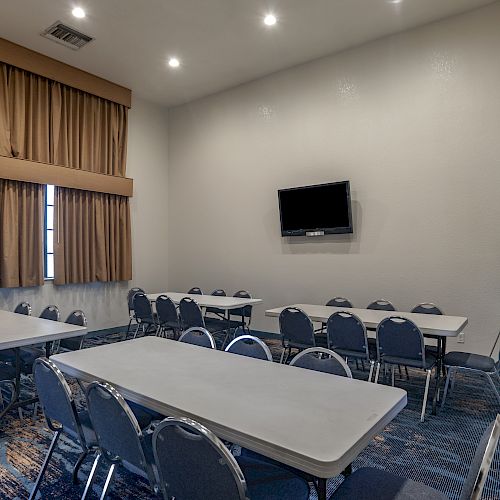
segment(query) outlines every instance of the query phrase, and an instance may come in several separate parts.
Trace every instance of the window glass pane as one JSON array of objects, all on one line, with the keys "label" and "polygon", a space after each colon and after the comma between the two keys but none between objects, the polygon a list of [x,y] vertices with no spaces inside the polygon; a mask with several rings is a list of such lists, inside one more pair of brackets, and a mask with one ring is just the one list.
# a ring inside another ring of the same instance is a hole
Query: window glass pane
[{"label": "window glass pane", "polygon": [[54,207],[50,206],[47,206],[46,217],[46,229],[53,229],[54,227],[54,219],[53,221],[54,215]]},{"label": "window glass pane", "polygon": [[47,205],[54,205],[54,186],[52,185],[47,185],[46,188],[46,201]]},{"label": "window glass pane", "polygon": [[46,278],[54,278],[54,258],[53,254],[47,254],[46,259],[47,264],[46,273]]},{"label": "window glass pane", "polygon": [[53,248],[53,230],[47,230],[46,233],[46,252],[48,253],[52,253],[54,252]]}]

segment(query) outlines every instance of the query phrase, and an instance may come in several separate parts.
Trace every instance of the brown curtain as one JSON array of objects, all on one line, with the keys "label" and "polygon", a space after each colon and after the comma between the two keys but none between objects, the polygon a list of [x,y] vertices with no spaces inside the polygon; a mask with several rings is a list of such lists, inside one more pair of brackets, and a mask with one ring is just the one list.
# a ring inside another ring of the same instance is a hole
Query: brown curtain
[{"label": "brown curtain", "polygon": [[42,285],[44,280],[43,271],[43,221],[44,187],[40,185],[0,179],[0,287],[25,287]]},{"label": "brown curtain", "polygon": [[55,260],[55,283],[59,284],[107,281],[130,280],[132,276],[130,214],[128,198],[114,195],[63,188],[56,188],[56,240],[54,244]]},{"label": "brown curtain", "polygon": [[[120,177],[126,176],[127,126],[127,107],[117,104],[0,62],[0,155],[65,166]],[[128,199],[119,196],[59,188],[56,195],[55,268],[55,282],[59,284],[131,279],[130,209]],[[8,183],[2,192],[0,223],[2,227],[2,242],[0,246],[1,278],[0,286],[29,286],[25,283],[41,284],[43,275],[43,195],[36,194],[44,187],[18,182],[15,189]],[[5,285],[1,283],[15,283],[17,274],[19,284]],[[17,268],[11,263],[15,260],[20,263]],[[16,219],[6,220],[17,212]]]}]

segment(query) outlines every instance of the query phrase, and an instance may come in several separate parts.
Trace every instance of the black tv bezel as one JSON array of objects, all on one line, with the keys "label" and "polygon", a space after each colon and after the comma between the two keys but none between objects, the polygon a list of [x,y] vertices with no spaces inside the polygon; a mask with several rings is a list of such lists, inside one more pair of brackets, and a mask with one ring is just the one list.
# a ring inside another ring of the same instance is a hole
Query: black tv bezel
[{"label": "black tv bezel", "polygon": [[[350,186],[350,181],[342,181],[303,186],[281,189],[278,190],[278,196],[281,233],[282,237],[293,236],[305,236],[309,233],[317,232],[321,232],[326,235],[329,234],[352,234],[353,232]],[[284,230],[283,226],[281,200],[281,193],[284,192],[300,190],[311,188],[339,185],[340,184],[346,185],[347,197],[347,202],[349,226],[328,228],[322,228],[316,227],[308,228],[304,228],[297,230]]]}]

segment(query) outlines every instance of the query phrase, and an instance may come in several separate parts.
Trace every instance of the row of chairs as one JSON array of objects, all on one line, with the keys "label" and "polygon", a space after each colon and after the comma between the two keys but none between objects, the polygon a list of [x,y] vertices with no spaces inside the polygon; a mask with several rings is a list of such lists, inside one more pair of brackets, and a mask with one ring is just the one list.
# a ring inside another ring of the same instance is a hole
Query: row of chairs
[{"label": "row of chairs", "polygon": [[[411,311],[413,313],[428,314],[443,315],[443,311],[437,306],[434,303],[421,303],[415,306]],[[392,311],[394,312],[398,310],[391,301],[384,299],[377,299],[369,304],[366,308],[373,310]],[[343,297],[334,297],[327,302],[325,306],[330,306],[346,308],[352,308],[354,307],[351,301]]]},{"label": "row of chairs", "polygon": [[116,469],[122,467],[146,480],[154,493],[159,493],[164,499],[181,498],[193,500],[243,499],[286,498],[293,500],[306,500],[309,496],[309,485],[303,478],[276,464],[263,464],[248,457],[234,457],[219,438],[204,426],[188,418],[165,418],[157,425],[138,419],[133,409],[114,387],[107,383],[93,382],[85,388],[87,411],[78,411],[73,396],[63,375],[54,363],[41,357],[35,361],[34,372],[36,385],[48,426],[55,433],[29,499],[35,498],[60,435],[64,433],[80,445],[82,452],[73,470],[73,482],[78,483],[77,474],[86,456],[95,452],[95,458],[81,499],[89,498],[100,464],[105,465],[108,470],[100,499],[107,497]]}]

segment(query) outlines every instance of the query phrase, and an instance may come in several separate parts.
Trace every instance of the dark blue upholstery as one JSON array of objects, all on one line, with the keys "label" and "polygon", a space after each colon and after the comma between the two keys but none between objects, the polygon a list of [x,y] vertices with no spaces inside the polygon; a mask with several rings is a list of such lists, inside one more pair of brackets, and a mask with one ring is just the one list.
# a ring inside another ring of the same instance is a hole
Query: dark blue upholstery
[{"label": "dark blue upholstery", "polygon": [[0,366],[0,381],[12,381],[14,380],[16,375],[16,371],[14,367],[8,364],[5,364],[1,363]]},{"label": "dark blue upholstery", "polygon": [[25,302],[21,302],[21,303],[17,305],[14,311],[14,313],[25,315],[31,315],[31,307],[29,303]]},{"label": "dark blue upholstery", "polygon": [[146,292],[142,288],[138,287],[134,287],[128,291],[127,297],[127,301],[129,312],[133,312],[134,308],[134,304],[133,300],[136,293],[141,293],[145,294]]},{"label": "dark blue upholstery", "polygon": [[59,309],[54,305],[48,305],[42,312],[39,317],[43,319],[45,319],[53,321],[59,321],[60,316]]},{"label": "dark blue upholstery", "polygon": [[392,303],[391,302],[384,299],[378,299],[378,300],[371,302],[367,307],[367,309],[377,310],[390,311],[396,311],[396,309]]},{"label": "dark blue upholstery", "polygon": [[[85,335],[66,339],[62,339],[59,343],[59,347],[69,351],[73,351],[78,350],[82,348]],[[83,327],[87,327],[87,320],[85,314],[80,310],[76,310],[71,313],[66,320],[65,323],[71,324]]]},{"label": "dark blue upholstery", "polygon": [[194,300],[188,297],[185,297],[180,301],[179,306],[179,310],[182,327],[183,329],[187,329],[195,327],[205,328],[205,324],[204,319],[199,306]]},{"label": "dark blue upholstery", "polygon": [[249,335],[244,335],[234,339],[227,347],[224,351],[231,353],[264,360],[272,361],[272,355],[269,349],[264,342],[257,338]]},{"label": "dark blue upholstery", "polygon": [[158,318],[158,322],[161,327],[167,330],[173,330],[175,333],[179,328],[179,320],[176,307],[172,300],[168,296],[164,295],[159,295],[156,300],[156,310]]},{"label": "dark blue upholstery", "polygon": [[242,500],[246,498],[245,493],[246,489],[243,475],[235,460],[220,440],[207,429],[199,424],[187,418],[176,419],[168,418],[158,425],[153,436],[153,451],[162,489],[164,498],[175,498],[181,500]]},{"label": "dark blue upholstery", "polygon": [[[248,305],[243,307],[229,310],[231,316],[238,316],[244,318],[251,318],[252,314],[252,305]],[[248,292],[244,290],[240,290],[233,295],[233,297],[242,298],[251,298],[251,296]]]},{"label": "dark blue upholstery", "polygon": [[332,374],[352,378],[352,374],[349,368],[342,358],[334,352],[330,350],[322,348],[310,348],[300,353],[293,358],[290,364],[292,366]]},{"label": "dark blue upholstery", "polygon": [[179,339],[180,342],[188,343],[190,344],[208,348],[216,348],[215,342],[211,334],[206,329],[198,327],[192,327],[184,332]]},{"label": "dark blue upholstery", "polygon": [[[206,313],[208,314],[210,313],[218,315],[219,317],[223,317],[225,315],[225,311],[222,309],[214,307],[207,307],[206,309]],[[226,296],[226,292],[222,289],[217,289],[212,291],[211,295],[214,296],[218,296],[223,297],[221,296]]]},{"label": "dark blue upholstery", "polygon": [[202,290],[198,287],[193,287],[186,293],[191,294],[201,295],[203,294]]},{"label": "dark blue upholstery", "polygon": [[329,300],[326,304],[326,306],[330,306],[346,308],[352,308],[353,306],[351,302],[347,299],[342,297],[336,297],[334,298]]},{"label": "dark blue upholstery", "polygon": [[346,478],[332,496],[330,500],[449,500],[447,496],[425,485],[384,471],[380,469],[370,468],[361,468]]},{"label": "dark blue upholstery", "polygon": [[437,306],[431,303],[421,303],[414,307],[411,312],[414,313],[425,314],[442,315],[443,313],[441,309]]},{"label": "dark blue upholstery", "polygon": [[133,306],[134,310],[135,318],[138,323],[142,323],[150,325],[154,325],[156,324],[151,303],[145,294],[141,292],[137,292],[133,298]]},{"label": "dark blue upholstery", "polygon": [[453,351],[446,354],[444,358],[444,364],[447,366],[460,367],[491,373],[495,372],[497,368],[494,359],[488,356],[464,352],[457,352]]},{"label": "dark blue upholstery", "polygon": [[280,312],[279,321],[280,331],[282,338],[283,347],[302,348],[315,347],[315,339],[313,326],[309,317],[301,310],[297,308],[287,307]]},{"label": "dark blue upholstery", "polygon": [[362,321],[355,315],[348,312],[336,312],[330,316],[327,322],[327,338],[328,348],[331,349],[345,357],[351,357],[357,359],[369,359],[368,341],[365,327]]}]

